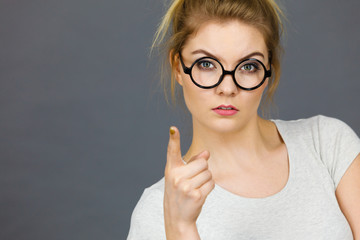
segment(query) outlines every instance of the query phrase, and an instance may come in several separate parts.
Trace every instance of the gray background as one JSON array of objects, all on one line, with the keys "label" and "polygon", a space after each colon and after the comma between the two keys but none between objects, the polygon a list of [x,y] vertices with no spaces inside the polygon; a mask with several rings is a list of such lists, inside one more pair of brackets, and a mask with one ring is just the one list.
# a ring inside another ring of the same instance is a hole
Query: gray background
[{"label": "gray background", "polygon": [[[112,0],[46,0],[0,0],[0,230],[0,239],[126,239],[131,213],[144,188],[162,178],[166,159],[166,147],[168,139],[168,127],[172,124],[178,125],[183,134],[182,145],[184,151],[189,144],[189,125],[181,109],[174,111],[165,104],[158,82],[156,58],[149,60],[148,55],[153,34],[163,11],[163,0],[116,1]],[[359,93],[360,89],[359,67],[360,61],[360,2],[356,0],[300,0],[283,0],[289,20],[283,65],[283,75],[276,100],[279,114],[273,118],[296,119],[321,114],[339,118],[347,123],[360,135]]]}]

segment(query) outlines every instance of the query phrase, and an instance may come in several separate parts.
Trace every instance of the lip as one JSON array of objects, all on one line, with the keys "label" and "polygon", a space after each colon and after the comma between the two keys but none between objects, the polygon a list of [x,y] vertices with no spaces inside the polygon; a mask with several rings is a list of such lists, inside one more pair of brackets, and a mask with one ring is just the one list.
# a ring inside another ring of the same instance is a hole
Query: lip
[{"label": "lip", "polygon": [[[221,105],[217,107],[212,109],[215,112],[220,115],[225,116],[231,116],[235,114],[239,111],[237,108],[231,105]],[[225,108],[232,108],[230,109],[219,109],[220,107]]]}]

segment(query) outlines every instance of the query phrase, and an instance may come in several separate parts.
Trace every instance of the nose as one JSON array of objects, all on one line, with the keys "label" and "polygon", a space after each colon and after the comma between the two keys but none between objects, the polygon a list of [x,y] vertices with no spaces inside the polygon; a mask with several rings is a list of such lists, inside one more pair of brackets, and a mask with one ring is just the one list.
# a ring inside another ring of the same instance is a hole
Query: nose
[{"label": "nose", "polygon": [[232,75],[230,74],[225,74],[222,81],[216,88],[216,93],[220,95],[228,95],[226,96],[236,95],[239,90],[235,83]]}]

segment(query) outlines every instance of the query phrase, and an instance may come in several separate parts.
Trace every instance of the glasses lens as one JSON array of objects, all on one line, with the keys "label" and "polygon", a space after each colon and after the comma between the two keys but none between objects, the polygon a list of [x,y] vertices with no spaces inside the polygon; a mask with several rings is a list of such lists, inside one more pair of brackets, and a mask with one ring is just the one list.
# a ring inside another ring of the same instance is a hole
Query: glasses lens
[{"label": "glasses lens", "polygon": [[219,80],[222,74],[222,68],[218,61],[213,60],[215,59],[207,58],[202,58],[195,62],[192,68],[191,74],[194,81],[198,84],[202,86],[207,87],[215,85]]},{"label": "glasses lens", "polygon": [[261,82],[264,78],[265,74],[265,70],[262,64],[255,60],[251,60],[251,59],[245,61],[238,66],[235,71],[235,78],[238,84],[243,87],[247,88],[251,88],[256,86],[261,83]]}]

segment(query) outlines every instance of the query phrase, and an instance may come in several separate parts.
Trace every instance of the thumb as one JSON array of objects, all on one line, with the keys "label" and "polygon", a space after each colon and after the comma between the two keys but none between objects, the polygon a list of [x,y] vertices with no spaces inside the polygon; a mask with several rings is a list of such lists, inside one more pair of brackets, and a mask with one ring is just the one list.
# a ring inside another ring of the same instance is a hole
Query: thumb
[{"label": "thumb", "polygon": [[196,155],[190,158],[188,162],[187,160],[187,164],[191,162],[197,160],[195,159],[204,158],[206,160],[208,160],[210,156],[210,152],[206,150],[203,151]]},{"label": "thumb", "polygon": [[184,165],[183,161],[182,160],[181,150],[180,143],[180,135],[179,131],[176,127],[172,126],[169,131],[169,140],[167,152],[167,165],[169,165],[171,167],[175,166]]}]

